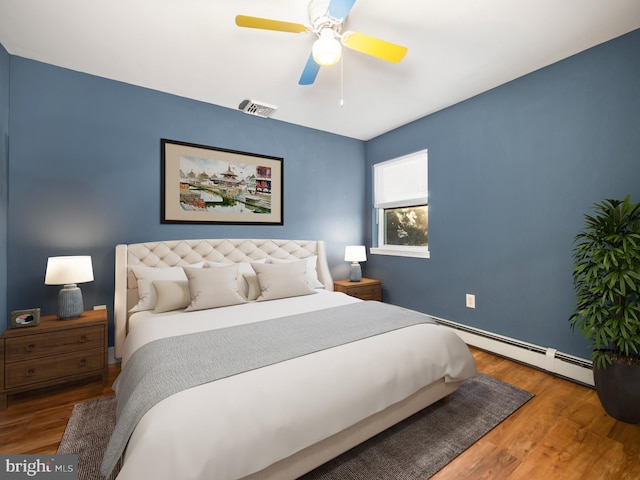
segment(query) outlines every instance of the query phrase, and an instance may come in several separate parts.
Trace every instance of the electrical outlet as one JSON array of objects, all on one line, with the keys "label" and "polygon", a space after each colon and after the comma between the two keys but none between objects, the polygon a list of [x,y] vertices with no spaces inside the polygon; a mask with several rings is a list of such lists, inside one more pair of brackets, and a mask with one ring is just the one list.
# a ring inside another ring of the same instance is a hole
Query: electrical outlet
[{"label": "electrical outlet", "polygon": [[475,295],[473,294],[466,294],[466,307],[475,309]]}]

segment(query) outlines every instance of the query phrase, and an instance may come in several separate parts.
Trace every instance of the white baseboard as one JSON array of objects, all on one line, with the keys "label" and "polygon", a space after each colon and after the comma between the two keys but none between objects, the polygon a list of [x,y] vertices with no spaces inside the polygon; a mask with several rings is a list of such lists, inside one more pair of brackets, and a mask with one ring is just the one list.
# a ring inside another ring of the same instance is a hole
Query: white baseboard
[{"label": "white baseboard", "polygon": [[539,346],[508,337],[499,335],[472,327],[436,317],[433,317],[443,326],[452,330],[469,345],[521,362],[588,386],[594,386],[592,361],[560,352],[555,349]]}]

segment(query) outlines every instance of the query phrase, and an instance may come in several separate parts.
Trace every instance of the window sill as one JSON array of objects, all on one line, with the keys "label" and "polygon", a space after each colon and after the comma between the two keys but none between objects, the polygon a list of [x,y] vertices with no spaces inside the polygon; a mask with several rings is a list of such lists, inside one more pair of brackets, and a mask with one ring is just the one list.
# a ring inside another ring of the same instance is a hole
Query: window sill
[{"label": "window sill", "polygon": [[400,256],[404,257],[423,258],[430,258],[430,253],[428,249],[422,248],[411,248],[409,247],[401,248],[377,247],[370,248],[370,254],[381,255]]}]

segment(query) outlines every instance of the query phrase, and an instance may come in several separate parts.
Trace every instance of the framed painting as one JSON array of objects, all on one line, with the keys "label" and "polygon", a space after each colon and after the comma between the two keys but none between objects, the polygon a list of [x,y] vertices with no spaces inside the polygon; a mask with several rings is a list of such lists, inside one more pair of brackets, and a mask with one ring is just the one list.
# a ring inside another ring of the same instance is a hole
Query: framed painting
[{"label": "framed painting", "polygon": [[262,155],[170,140],[161,138],[161,223],[211,223],[234,224],[260,224],[283,225],[283,158]]}]

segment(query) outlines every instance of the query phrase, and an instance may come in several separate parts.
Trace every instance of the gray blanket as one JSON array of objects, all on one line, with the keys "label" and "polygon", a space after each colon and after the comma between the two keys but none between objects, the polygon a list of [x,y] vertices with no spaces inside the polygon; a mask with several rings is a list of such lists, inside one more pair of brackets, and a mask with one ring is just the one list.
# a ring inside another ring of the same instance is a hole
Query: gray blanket
[{"label": "gray blanket", "polygon": [[360,302],[352,304],[265,321],[156,340],[142,346],[132,356],[114,384],[117,395],[117,422],[104,456],[101,471],[108,478],[122,454],[136,425],[148,410],[162,400],[180,391],[223,378],[402,328],[422,323],[436,323],[432,318],[417,312],[378,302]]}]

